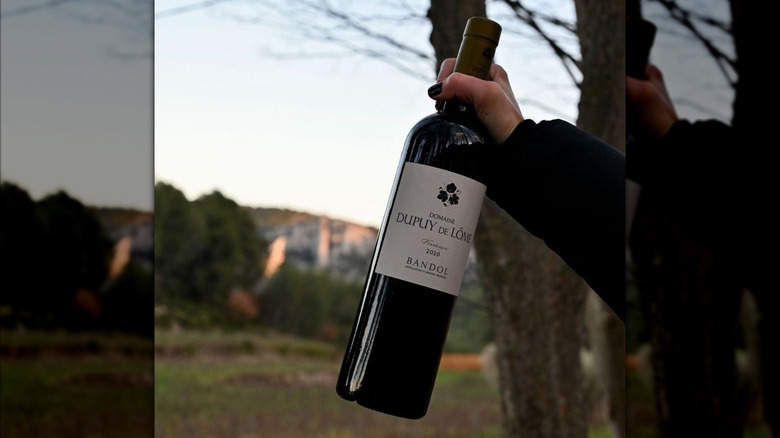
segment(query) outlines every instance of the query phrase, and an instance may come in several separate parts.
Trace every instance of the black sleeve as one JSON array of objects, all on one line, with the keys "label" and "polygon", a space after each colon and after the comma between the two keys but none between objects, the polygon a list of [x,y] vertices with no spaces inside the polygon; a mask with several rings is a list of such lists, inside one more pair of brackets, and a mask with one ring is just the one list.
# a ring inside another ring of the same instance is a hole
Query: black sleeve
[{"label": "black sleeve", "polygon": [[598,293],[620,318],[625,319],[625,156],[610,145],[566,122],[559,120],[536,122],[525,119],[498,149],[491,164],[494,170],[487,178],[487,195],[531,233],[540,238]]},{"label": "black sleeve", "polygon": [[641,184],[643,196],[652,196],[656,207],[662,209],[678,226],[715,255],[725,260],[743,284],[754,291],[777,289],[776,282],[771,273],[777,269],[780,225],[778,183],[775,169],[778,158],[776,145],[769,141],[772,129],[767,129],[763,136],[738,131],[722,122],[711,120],[692,122],[682,120],[675,123],[662,139],[649,143],[639,143],[629,146],[627,152],[628,177]]}]

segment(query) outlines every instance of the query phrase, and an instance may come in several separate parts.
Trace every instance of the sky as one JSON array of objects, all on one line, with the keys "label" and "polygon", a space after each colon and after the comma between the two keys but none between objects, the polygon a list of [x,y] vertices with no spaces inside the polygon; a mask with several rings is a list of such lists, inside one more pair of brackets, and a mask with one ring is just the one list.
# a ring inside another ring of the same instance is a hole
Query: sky
[{"label": "sky", "polygon": [[[387,63],[361,55],[346,54],[342,48],[302,36],[311,20],[326,23],[326,18],[305,9],[286,14],[293,2],[264,1],[269,7],[258,7],[256,2],[231,2],[174,15],[167,15],[192,1],[158,0],[155,5],[158,17],[155,22],[155,179],[175,184],[191,199],[215,189],[244,205],[287,208],[378,226],[384,212],[405,137],[415,122],[435,110],[425,91],[435,80],[433,63],[413,62],[406,65],[423,77],[406,74]],[[576,124],[578,91],[549,47],[496,2],[488,2],[488,16],[505,26],[495,60],[507,70],[525,117],[537,120],[560,118]],[[660,26],[651,58],[665,73],[681,117],[729,119],[732,96],[721,75],[700,73],[714,70],[714,64],[686,30],[664,21],[666,14],[656,3],[648,3],[644,12]],[[390,33],[413,49],[432,54],[429,38],[430,24],[423,20],[378,24],[365,18],[374,15],[399,16],[399,4],[407,4],[419,15],[425,16],[427,1],[374,0],[370,2],[333,2],[369,27]],[[532,7],[573,22],[575,12],[571,0],[535,1]],[[569,35],[562,40],[577,55],[576,43]],[[342,31],[354,45],[365,37]],[[728,17],[725,1],[714,16]]]},{"label": "sky", "polygon": [[[155,179],[173,184],[191,199],[215,189],[246,206],[290,208],[378,227],[384,212],[406,135],[418,120],[434,112],[434,102],[427,97],[426,89],[436,81],[433,61],[411,64],[422,77],[407,74],[384,62],[364,56],[345,53],[343,49],[301,37],[300,32],[292,26],[286,28],[274,17],[263,22],[241,22],[234,17],[257,15],[257,10],[222,6],[166,17],[164,13],[188,2],[157,1],[155,29]],[[574,122],[576,115],[576,96],[573,85],[555,59],[541,57],[548,49],[528,47],[524,39],[505,32],[496,55],[497,63],[506,58],[510,77],[527,83],[527,95],[545,103],[553,111],[531,106],[523,110],[528,118],[564,117]],[[424,21],[404,27],[398,37],[412,47],[433,54],[428,38],[431,26]],[[371,1],[372,10],[356,9],[355,14],[367,14],[393,2]],[[304,58],[274,56],[269,54],[311,54]],[[425,2],[419,2],[418,13],[425,15]],[[534,63],[535,69],[523,68]]]},{"label": "sky", "polygon": [[143,13],[151,7],[151,0],[136,2],[123,9],[112,8],[113,0],[102,2],[75,2],[59,7],[34,8],[46,2],[22,0],[2,0],[0,91],[2,97],[0,155],[2,181],[14,182],[26,189],[35,200],[61,189],[88,204],[136,208],[148,211],[153,208],[152,93],[152,15]]},{"label": "sky", "polygon": [[[245,206],[287,208],[375,226],[382,219],[405,137],[414,123],[435,110],[425,91],[435,80],[433,62],[408,57],[383,47],[390,59],[401,63],[410,74],[390,64],[305,35],[314,32],[310,23],[326,26],[332,22],[291,0],[238,0],[205,2],[213,6],[183,11],[179,8],[205,4],[195,0],[160,0],[132,2],[121,0],[72,0],[57,8],[34,8],[45,1],[6,0],[2,1],[2,180],[20,183],[35,199],[62,188],[88,204],[153,209],[153,182],[170,182],[192,200],[215,189]],[[488,15],[505,27],[495,60],[507,70],[525,117],[537,120],[559,118],[576,123],[578,90],[545,44],[497,2],[489,2]],[[651,59],[662,68],[681,117],[730,119],[731,91],[699,43],[691,43],[689,33],[661,19],[665,14],[656,2],[646,3],[644,13],[660,26]],[[431,58],[430,24],[424,19],[396,19],[410,12],[424,16],[427,6],[425,0],[332,1],[371,29],[388,33]],[[566,0],[536,0],[531,6],[573,22],[573,2]],[[370,40],[342,28],[338,34],[357,50],[377,48]],[[707,2],[709,12],[724,18],[728,16],[725,0],[720,9]],[[576,42],[570,35],[564,43],[577,54]],[[391,20],[370,20],[377,13]],[[693,5],[703,0],[685,0]]]},{"label": "sky", "polygon": [[[658,66],[664,74],[664,80],[679,116],[690,120],[707,119],[716,119],[727,123],[731,120],[734,94],[725,77],[711,56],[707,53],[702,44],[691,36],[691,32],[668,18],[669,14],[658,1],[645,1],[642,10],[643,16],[657,26],[656,38],[650,54],[650,61]],[[685,0],[676,2],[694,12],[728,23],[730,22],[729,6],[727,1],[697,0]],[[710,39],[712,43],[734,59],[734,49],[730,36],[715,28],[696,23],[697,30]],[[736,77],[732,71],[727,71],[732,79]]]}]

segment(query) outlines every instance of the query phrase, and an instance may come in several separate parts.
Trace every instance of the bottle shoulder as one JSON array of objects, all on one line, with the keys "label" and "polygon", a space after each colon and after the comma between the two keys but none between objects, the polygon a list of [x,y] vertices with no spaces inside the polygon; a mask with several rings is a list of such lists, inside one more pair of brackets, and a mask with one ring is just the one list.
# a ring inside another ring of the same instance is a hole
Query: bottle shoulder
[{"label": "bottle shoulder", "polygon": [[489,138],[486,134],[487,131],[477,118],[461,114],[453,114],[441,111],[429,115],[419,120],[412,128],[409,132],[407,139],[407,143],[423,142],[428,142],[432,139],[436,139],[437,143],[454,144],[458,145],[463,144],[472,144],[474,143],[485,144],[489,143]]},{"label": "bottle shoulder", "polygon": [[482,132],[482,125],[476,117],[466,113],[454,113],[442,111],[437,111],[419,120],[411,130],[434,127],[438,129],[447,126],[451,126],[455,129],[461,129],[466,128]]},{"label": "bottle shoulder", "polygon": [[476,179],[477,169],[492,147],[492,143],[477,118],[466,117],[461,114],[451,114],[444,111],[440,111],[422,118],[410,131],[406,140],[403,156],[403,161],[418,163],[453,171]]}]

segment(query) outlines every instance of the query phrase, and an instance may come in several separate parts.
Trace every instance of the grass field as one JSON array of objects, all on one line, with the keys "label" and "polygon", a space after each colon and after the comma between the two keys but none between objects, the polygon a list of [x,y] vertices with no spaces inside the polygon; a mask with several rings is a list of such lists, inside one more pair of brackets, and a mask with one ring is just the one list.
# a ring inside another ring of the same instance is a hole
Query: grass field
[{"label": "grass field", "polygon": [[[501,418],[499,396],[480,371],[474,369],[473,358],[454,357],[440,371],[428,414],[421,420],[407,420],[378,413],[340,399],[334,390],[342,351],[333,345],[275,334],[208,332],[158,332],[154,342],[127,337],[95,334],[29,333],[3,333],[0,351],[2,358],[0,373],[3,438],[32,437],[222,438],[264,437],[277,438],[475,438],[500,436]],[[590,438],[609,438],[604,428],[591,431]]]},{"label": "grass field", "polygon": [[5,438],[52,437],[98,437],[141,438],[153,436],[153,368],[152,341],[129,337],[104,334],[40,333],[25,333],[3,332],[0,336],[0,348],[2,352],[0,363],[0,436]]},{"label": "grass field", "polygon": [[219,437],[334,437],[396,438],[401,437],[492,437],[499,435],[500,415],[498,393],[487,384],[480,371],[441,371],[429,412],[422,420],[406,420],[371,411],[340,399],[334,392],[341,353],[331,345],[274,336],[215,334],[179,334],[161,333],[158,337],[155,370],[155,436],[176,438]]}]

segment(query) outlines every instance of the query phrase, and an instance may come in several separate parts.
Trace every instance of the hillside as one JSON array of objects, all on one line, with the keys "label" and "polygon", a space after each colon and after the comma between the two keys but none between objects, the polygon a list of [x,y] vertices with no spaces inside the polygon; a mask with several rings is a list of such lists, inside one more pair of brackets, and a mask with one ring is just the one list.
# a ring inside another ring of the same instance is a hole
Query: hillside
[{"label": "hillside", "polygon": [[290,263],[303,270],[317,269],[326,271],[335,277],[350,281],[362,281],[367,271],[377,234],[377,229],[340,220],[294,211],[269,208],[252,208],[251,213],[257,226],[258,232],[269,245],[269,254],[266,270],[266,276],[271,276],[282,263]]},{"label": "hillside", "polygon": [[97,207],[95,211],[109,239],[115,243],[115,258],[129,259],[152,271],[154,262],[154,217],[153,213],[133,209],[121,208]]}]

